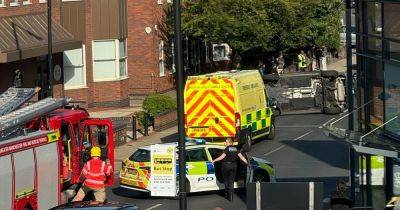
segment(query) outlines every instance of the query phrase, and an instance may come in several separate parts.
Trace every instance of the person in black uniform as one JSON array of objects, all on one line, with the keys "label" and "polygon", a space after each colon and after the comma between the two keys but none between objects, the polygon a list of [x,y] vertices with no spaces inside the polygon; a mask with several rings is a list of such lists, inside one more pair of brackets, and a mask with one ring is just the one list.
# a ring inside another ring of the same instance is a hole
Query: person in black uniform
[{"label": "person in black uniform", "polygon": [[212,161],[212,163],[214,163],[222,160],[222,171],[223,179],[225,186],[225,188],[226,196],[229,201],[233,201],[234,182],[236,174],[238,158],[240,158],[245,164],[249,164],[245,157],[241,154],[235,146],[233,146],[232,138],[227,138],[226,141],[226,147],[224,151],[219,157]]}]

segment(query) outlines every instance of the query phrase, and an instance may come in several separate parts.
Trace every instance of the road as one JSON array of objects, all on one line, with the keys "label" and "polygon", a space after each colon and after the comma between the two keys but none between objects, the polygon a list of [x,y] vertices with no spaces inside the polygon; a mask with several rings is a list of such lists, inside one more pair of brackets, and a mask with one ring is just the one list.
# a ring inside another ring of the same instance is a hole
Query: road
[{"label": "road", "polygon": [[[335,189],[335,185],[339,178],[348,179],[348,147],[339,143],[324,135],[320,126],[336,116],[317,114],[309,114],[307,115],[291,115],[278,117],[277,121],[276,138],[273,140],[263,140],[254,143],[250,155],[253,156],[267,159],[273,163],[275,167],[277,175],[277,181],[319,181],[324,183],[324,196],[328,197],[331,192]],[[215,207],[222,207],[224,210],[229,209],[246,209],[246,195],[245,190],[239,190],[236,194],[233,202],[231,203],[225,200],[220,192],[212,192],[188,195],[188,209],[193,210],[211,210]],[[179,200],[160,198],[150,198],[135,192],[128,192],[119,188],[117,184],[113,189],[108,189],[108,200],[124,202],[136,204],[143,210],[159,209],[168,210],[174,210],[179,209]]]}]

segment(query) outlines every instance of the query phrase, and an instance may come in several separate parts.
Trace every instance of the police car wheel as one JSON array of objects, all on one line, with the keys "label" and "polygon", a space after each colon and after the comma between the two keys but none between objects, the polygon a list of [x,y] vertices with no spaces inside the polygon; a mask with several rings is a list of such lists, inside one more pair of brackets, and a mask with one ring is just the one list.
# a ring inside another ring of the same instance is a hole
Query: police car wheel
[{"label": "police car wheel", "polygon": [[190,193],[190,183],[187,179],[186,182],[186,193]]}]

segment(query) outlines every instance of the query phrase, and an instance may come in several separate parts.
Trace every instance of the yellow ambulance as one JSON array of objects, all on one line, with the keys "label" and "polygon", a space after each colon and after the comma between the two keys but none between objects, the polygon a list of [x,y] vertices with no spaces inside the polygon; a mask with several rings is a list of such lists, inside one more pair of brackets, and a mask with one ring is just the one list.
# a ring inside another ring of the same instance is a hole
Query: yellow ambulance
[{"label": "yellow ambulance", "polygon": [[250,143],[254,139],[263,137],[274,138],[275,132],[274,118],[272,110],[269,106],[269,101],[262,78],[258,70],[253,70],[239,71],[233,70],[197,76],[189,76],[186,82],[184,95],[185,107],[185,125],[187,137],[196,138],[200,138],[213,141],[223,140],[229,136],[244,143]]}]

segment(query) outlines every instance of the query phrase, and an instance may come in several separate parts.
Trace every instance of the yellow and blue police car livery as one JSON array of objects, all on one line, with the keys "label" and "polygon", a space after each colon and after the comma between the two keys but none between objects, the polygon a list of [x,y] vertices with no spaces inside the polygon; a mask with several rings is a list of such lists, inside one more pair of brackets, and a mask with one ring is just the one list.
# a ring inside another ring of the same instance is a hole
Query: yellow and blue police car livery
[{"label": "yellow and blue police car livery", "polygon": [[[218,144],[207,143],[187,143],[186,148],[186,170],[187,178],[186,182],[188,192],[197,192],[219,190],[225,189],[222,179],[221,169],[217,164],[213,164],[211,161],[221,154],[225,148],[225,146]],[[140,148],[136,151],[127,159],[123,161],[122,167],[120,173],[120,186],[127,189],[145,192],[150,192],[150,179],[151,175],[150,154],[150,146],[146,146]],[[250,166],[248,167],[248,171],[243,178],[235,181],[234,186],[236,188],[245,187],[245,183],[249,181],[275,181],[275,171],[273,165],[266,160],[254,157],[249,157]],[[178,165],[176,167],[177,175],[179,174]],[[177,143],[168,143],[172,144],[177,147]]]}]

